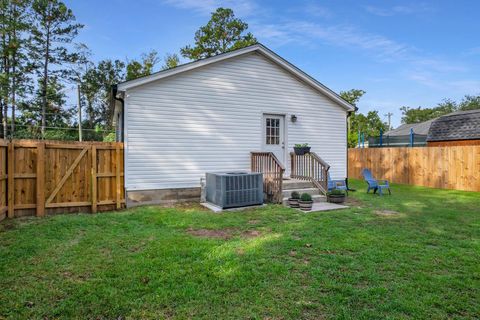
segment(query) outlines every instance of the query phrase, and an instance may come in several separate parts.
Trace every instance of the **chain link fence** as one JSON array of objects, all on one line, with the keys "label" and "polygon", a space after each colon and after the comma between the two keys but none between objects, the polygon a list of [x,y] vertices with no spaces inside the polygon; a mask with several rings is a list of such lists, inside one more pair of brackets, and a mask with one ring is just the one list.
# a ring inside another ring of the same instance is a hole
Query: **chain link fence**
[{"label": "chain link fence", "polygon": [[376,137],[368,137],[368,147],[372,148],[389,147],[421,147],[427,145],[427,135],[415,134],[411,135],[389,136],[388,135]]}]

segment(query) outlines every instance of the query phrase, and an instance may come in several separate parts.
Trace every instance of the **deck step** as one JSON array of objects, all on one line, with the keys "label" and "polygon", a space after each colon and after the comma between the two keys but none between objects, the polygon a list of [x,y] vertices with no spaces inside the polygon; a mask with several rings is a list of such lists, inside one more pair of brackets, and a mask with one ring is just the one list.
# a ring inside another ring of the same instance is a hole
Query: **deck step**
[{"label": "deck step", "polygon": [[283,180],[283,189],[287,190],[302,189],[309,188],[313,188],[314,186],[312,182],[311,181],[307,181],[294,179],[290,179],[286,180]]},{"label": "deck step", "polygon": [[316,188],[310,187],[310,188],[292,189],[284,189],[283,192],[283,197],[290,197],[292,192],[295,191],[299,193],[300,195],[303,193],[307,193],[311,195],[316,195],[320,194],[318,188]]}]

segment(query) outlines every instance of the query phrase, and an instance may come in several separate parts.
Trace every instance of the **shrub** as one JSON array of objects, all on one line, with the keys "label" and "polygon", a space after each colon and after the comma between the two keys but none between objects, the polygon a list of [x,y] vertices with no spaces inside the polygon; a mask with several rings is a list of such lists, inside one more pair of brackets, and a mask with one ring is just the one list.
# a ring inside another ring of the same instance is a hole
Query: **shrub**
[{"label": "shrub", "polygon": [[305,144],[295,144],[296,149],[297,148],[308,147],[309,146],[308,143],[303,143]]},{"label": "shrub", "polygon": [[300,195],[299,192],[295,191],[294,190],[291,194],[291,199],[300,199]]},{"label": "shrub", "polygon": [[327,194],[332,195],[336,195],[340,196],[341,195],[345,195],[345,192],[342,190],[334,189]]},{"label": "shrub", "polygon": [[303,193],[300,198],[301,201],[312,201],[312,197],[311,195],[307,193]]}]

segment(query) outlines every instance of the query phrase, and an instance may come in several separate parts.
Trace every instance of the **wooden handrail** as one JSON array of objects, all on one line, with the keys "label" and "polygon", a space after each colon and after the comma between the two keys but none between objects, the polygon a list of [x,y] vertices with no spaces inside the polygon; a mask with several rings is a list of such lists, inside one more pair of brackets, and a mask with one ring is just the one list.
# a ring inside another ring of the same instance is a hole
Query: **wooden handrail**
[{"label": "wooden handrail", "polygon": [[296,179],[313,181],[311,182],[324,194],[326,194],[328,190],[328,171],[330,167],[326,162],[315,153],[311,152],[304,155],[297,155],[293,152],[290,153],[291,159],[291,177]]},{"label": "wooden handrail", "polygon": [[285,168],[277,158],[272,152],[251,152],[251,172],[259,172],[263,173],[264,194],[267,201],[277,203],[281,203],[283,199],[282,190],[283,192],[283,176]]}]

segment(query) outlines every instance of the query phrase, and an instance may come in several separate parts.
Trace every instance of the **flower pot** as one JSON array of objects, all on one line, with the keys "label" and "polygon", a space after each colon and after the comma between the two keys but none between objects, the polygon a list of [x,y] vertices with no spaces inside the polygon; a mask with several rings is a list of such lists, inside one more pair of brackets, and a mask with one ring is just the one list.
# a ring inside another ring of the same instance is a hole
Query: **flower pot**
[{"label": "flower pot", "polygon": [[311,147],[294,147],[294,151],[296,155],[304,155],[310,153],[310,151]]},{"label": "flower pot", "polygon": [[331,203],[338,203],[336,204],[344,203],[345,201],[345,195],[327,195],[327,201]]},{"label": "flower pot", "polygon": [[299,205],[299,208],[304,211],[310,211],[312,209],[313,201],[304,201],[300,200],[298,201]]},{"label": "flower pot", "polygon": [[292,208],[299,208],[299,200],[297,199],[289,198],[288,201],[289,206]]}]

